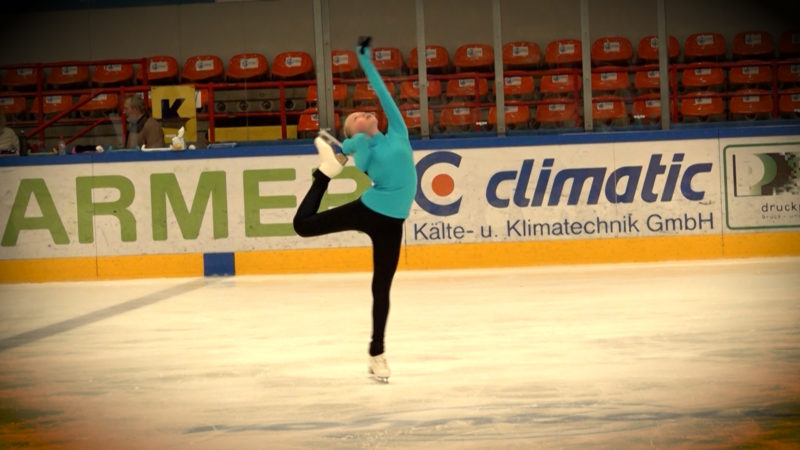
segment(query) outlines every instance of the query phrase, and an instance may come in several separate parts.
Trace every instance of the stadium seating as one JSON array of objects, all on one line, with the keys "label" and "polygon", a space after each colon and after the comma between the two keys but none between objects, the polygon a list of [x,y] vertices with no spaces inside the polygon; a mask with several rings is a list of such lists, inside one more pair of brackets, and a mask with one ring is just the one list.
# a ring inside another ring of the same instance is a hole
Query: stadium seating
[{"label": "stadium seating", "polygon": [[[643,94],[635,99],[632,106],[632,118],[635,123],[646,125],[650,125],[659,123],[661,119],[661,104],[660,95],[657,93],[650,93],[648,94]],[[674,102],[671,102],[672,106],[674,106]]]},{"label": "stadium seating", "polygon": [[[407,128],[410,134],[420,134],[421,130],[421,120],[420,105],[408,103],[400,106],[400,110]],[[433,127],[434,121],[434,114],[432,109],[428,109],[428,118],[429,130]]]},{"label": "stadium seating", "polygon": [[[448,52],[443,46],[433,45],[426,45],[426,59],[427,73],[440,74],[449,72],[450,66],[450,60]],[[418,69],[418,56],[417,49],[415,46],[411,51],[407,63],[408,67],[411,73],[417,73]]]},{"label": "stadium seating", "polygon": [[[317,107],[315,107],[305,109],[298,120],[297,131],[298,138],[303,139],[310,139],[316,137],[319,130],[319,119]],[[334,113],[334,123],[335,131],[339,130],[341,125],[339,114]]]},{"label": "stadium seating", "polygon": [[[119,112],[120,106],[119,96],[115,93],[103,93],[95,96],[88,102],[78,108],[79,114],[85,117],[100,115],[110,112]],[[79,99],[82,100],[86,97],[93,94],[86,94]]]},{"label": "stadium seating", "polygon": [[780,36],[779,43],[779,53],[781,58],[800,57],[800,31],[786,31]]},{"label": "stadium seating", "polygon": [[729,85],[733,88],[760,87],[758,86],[768,87],[772,86],[773,76],[771,65],[757,65],[761,61],[755,60],[741,60],[736,66],[731,68],[729,74]]},{"label": "stadium seating", "polygon": [[463,102],[455,102],[448,104],[446,108],[442,109],[436,129],[439,132],[451,133],[469,131],[475,127],[480,120],[480,112],[479,108],[471,107],[467,104]]},{"label": "stadium seating", "polygon": [[311,57],[308,53],[298,51],[282,52],[275,56],[272,66],[272,74],[275,79],[310,79],[314,78],[314,69]]},{"label": "stadium seating", "polygon": [[620,96],[605,95],[594,97],[592,101],[592,117],[595,127],[599,128],[611,126],[626,126],[629,122],[624,100]]},{"label": "stadium seating", "polygon": [[580,76],[575,74],[556,74],[552,75],[542,75],[540,82],[540,92],[543,97],[566,96],[573,96],[578,94],[582,87],[582,80]]},{"label": "stadium seating", "polygon": [[175,84],[178,80],[178,65],[176,59],[171,56],[153,56],[148,59],[146,71],[140,70],[137,75],[137,81],[143,82],[143,73],[146,73],[148,84],[160,85]]},{"label": "stadium seating", "polygon": [[[59,113],[70,109],[74,103],[73,102],[73,97],[69,95],[50,95],[43,98],[43,112],[45,116]],[[39,102],[34,99],[31,108],[31,113],[35,115],[39,115]]]},{"label": "stadium seating", "polygon": [[545,52],[545,63],[553,67],[576,67],[580,66],[582,59],[582,48],[580,40],[572,39],[564,39],[550,42],[546,47]]},{"label": "stadium seating", "polygon": [[[341,84],[333,84],[333,99],[335,108],[342,107],[346,101],[348,93],[347,85]],[[316,106],[318,99],[317,84],[313,84],[308,87],[306,98],[307,105],[310,107]]]},{"label": "stadium seating", "polygon": [[[460,100],[473,101],[476,96],[476,78],[460,78],[458,79],[452,79],[447,81],[445,96],[450,99],[455,100]],[[488,94],[488,83],[486,78],[479,78],[477,81],[477,94],[481,102],[482,101],[486,101]]]},{"label": "stadium seating", "polygon": [[349,78],[354,78],[359,76],[359,66],[356,54],[351,50],[335,50],[331,52],[332,58],[332,73],[334,77]]},{"label": "stadium seating", "polygon": [[492,72],[494,68],[494,56],[492,46],[485,44],[473,43],[460,46],[456,51],[454,57],[454,65],[457,72],[481,71],[486,72]]},{"label": "stadium seating", "polygon": [[723,99],[717,96],[710,96],[705,92],[692,92],[685,98],[680,101],[680,110],[681,120],[685,122],[714,121],[720,121],[725,119],[725,107]]},{"label": "stadium seating", "polygon": [[507,42],[503,47],[503,58],[504,70],[529,70],[537,68],[540,64],[542,60],[541,50],[538,44],[531,42],[523,41]]},{"label": "stadium seating", "polygon": [[89,78],[89,67],[86,65],[79,65],[72,63],[63,63],[51,68],[47,78],[46,83],[50,88],[57,89],[82,88],[88,86]]},{"label": "stadium seating", "polygon": [[726,42],[723,36],[718,33],[704,32],[706,33],[696,33],[689,36],[686,40],[684,46],[684,57],[687,62],[696,61],[720,61],[725,59],[727,51]]},{"label": "stadium seating", "polygon": [[604,71],[598,72],[592,72],[591,77],[592,84],[591,88],[593,92],[613,92],[623,94],[630,88],[630,80],[628,72],[623,70],[614,70],[621,68],[612,66],[604,66],[597,69]]},{"label": "stadium seating", "polygon": [[41,72],[38,68],[19,68],[17,69],[10,69],[6,71],[2,84],[3,88],[16,91],[24,91],[35,90],[37,86],[39,76]]},{"label": "stadium seating", "polygon": [[564,127],[569,128],[576,126],[576,121],[579,117],[578,113],[577,106],[572,100],[568,99],[549,98],[544,100],[545,103],[537,105],[535,119],[540,128],[560,128]]},{"label": "stadium seating", "polygon": [[[535,96],[535,84],[532,76],[506,76],[504,79],[504,95],[507,100],[532,100]],[[492,90],[494,93],[494,82],[492,85]]]},{"label": "stadium seating", "polygon": [[132,64],[107,64],[95,66],[91,78],[91,84],[94,86],[110,86],[127,85],[132,83],[134,79],[134,69]]},{"label": "stadium seating", "polygon": [[[656,91],[660,90],[660,73],[658,65],[648,65],[643,67],[648,70],[637,71],[634,76],[634,87],[641,93]],[[676,77],[674,72],[670,72],[670,89],[676,89]]]},{"label": "stadium seating", "polygon": [[391,47],[377,47],[372,49],[372,60],[376,69],[383,75],[390,76],[394,76],[401,75],[403,71],[403,59],[399,49]]},{"label": "stadium seating", "polygon": [[779,113],[781,117],[789,119],[800,119],[800,88],[792,88],[780,92],[779,103]]},{"label": "stadium seating", "polygon": [[[654,35],[650,35],[641,39],[638,46],[637,54],[638,62],[641,64],[656,62],[659,60],[658,51],[658,37]],[[680,45],[677,39],[673,36],[669,36],[668,41],[668,59],[672,62],[676,61],[680,54]]]},{"label": "stadium seating", "polygon": [[232,56],[227,66],[226,77],[227,81],[260,81],[266,79],[269,69],[268,62],[265,56],[257,53],[242,53]]},{"label": "stadium seating", "polygon": [[[516,130],[529,129],[531,117],[529,107],[525,105],[505,105],[505,122],[507,130]],[[495,106],[489,108],[488,117],[488,123],[491,130],[497,125],[497,110]]]},{"label": "stadium seating", "polygon": [[184,82],[199,83],[221,81],[224,73],[222,60],[218,57],[213,55],[196,55],[188,58],[183,66],[182,79]]},{"label": "stadium seating", "polygon": [[633,50],[631,42],[627,38],[621,37],[603,37],[594,41],[591,48],[591,59],[593,64],[598,65],[626,65],[631,62],[633,55]]},{"label": "stadium seating", "polygon": [[774,57],[774,45],[772,37],[768,32],[762,31],[749,31],[738,33],[734,38],[732,51],[734,59],[761,59],[759,58],[769,59]]},{"label": "stadium seating", "polygon": [[724,89],[725,81],[725,75],[723,69],[716,67],[703,67],[704,63],[699,62],[690,64],[697,67],[684,69],[681,73],[681,85],[685,92],[707,90],[719,91]]},{"label": "stadium seating", "polygon": [[[400,89],[399,102],[409,102],[416,103],[419,99],[419,82],[415,80],[413,81],[405,81],[401,82]],[[429,80],[428,82],[427,93],[430,104],[441,104],[442,90],[441,82],[436,80]]]},{"label": "stadium seating", "polygon": [[[375,105],[379,104],[377,96],[369,83],[360,83],[355,85],[352,100],[354,106]],[[394,97],[395,90],[395,86],[393,82],[384,82],[386,87],[390,94]]]},{"label": "stadium seating", "polygon": [[10,119],[23,116],[27,109],[26,99],[23,97],[0,97],[0,111]]},{"label": "stadium seating", "polygon": [[780,88],[784,88],[800,86],[800,58],[793,58],[795,59],[781,60],[777,69],[777,80]]},{"label": "stadium seating", "polygon": [[771,117],[773,110],[773,102],[771,92],[761,89],[744,89],[733,92],[734,96],[730,98],[729,105],[729,112],[732,120],[746,120],[767,119]]}]

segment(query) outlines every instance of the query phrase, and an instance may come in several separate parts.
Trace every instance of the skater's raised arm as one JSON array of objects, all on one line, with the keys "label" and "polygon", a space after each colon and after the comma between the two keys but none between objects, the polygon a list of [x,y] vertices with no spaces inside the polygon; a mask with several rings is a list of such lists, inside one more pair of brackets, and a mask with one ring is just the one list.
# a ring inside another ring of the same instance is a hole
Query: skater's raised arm
[{"label": "skater's raised arm", "polygon": [[357,47],[357,56],[360,64],[365,74],[378,98],[383,110],[387,117],[388,125],[387,135],[389,133],[401,134],[406,137],[408,136],[408,131],[402,116],[394,100],[388,91],[379,73],[372,63],[370,46],[371,38],[359,38],[359,44]]}]

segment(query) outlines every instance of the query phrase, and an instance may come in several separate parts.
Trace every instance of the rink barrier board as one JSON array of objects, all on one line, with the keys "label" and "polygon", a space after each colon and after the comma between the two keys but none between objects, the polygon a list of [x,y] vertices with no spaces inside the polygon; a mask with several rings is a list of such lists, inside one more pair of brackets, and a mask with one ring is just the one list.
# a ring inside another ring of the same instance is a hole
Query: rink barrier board
[{"label": "rink barrier board", "polygon": [[[399,270],[422,270],[470,268],[490,268],[523,266],[697,260],[729,258],[800,256],[800,232],[778,232],[717,235],[646,237],[615,239],[539,241],[411,246],[404,247],[400,257]],[[18,260],[0,260],[0,283],[101,280],[167,277],[191,277],[215,275],[242,275],[353,272],[370,272],[372,267],[372,250],[367,247],[261,251],[208,254],[145,255]]]}]

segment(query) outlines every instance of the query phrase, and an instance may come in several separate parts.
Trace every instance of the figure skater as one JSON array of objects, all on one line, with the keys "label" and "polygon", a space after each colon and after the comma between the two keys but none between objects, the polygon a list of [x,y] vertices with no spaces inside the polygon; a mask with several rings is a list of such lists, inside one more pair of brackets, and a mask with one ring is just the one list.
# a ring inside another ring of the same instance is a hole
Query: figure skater
[{"label": "figure skater", "polygon": [[[351,230],[364,232],[371,238],[373,250],[372,307],[373,330],[369,350],[368,370],[378,381],[387,382],[391,373],[384,352],[384,335],[389,309],[391,284],[398,264],[404,224],[416,193],[417,176],[407,129],[401,113],[371,61],[370,37],[361,37],[358,41],[357,52],[358,60],[379,100],[389,122],[386,135],[379,131],[376,116],[366,112],[352,112],[344,122],[342,132],[345,139],[341,146],[343,154],[337,153],[329,143],[336,139],[323,139],[324,133],[313,140],[321,159],[320,167],[313,174],[312,186],[299,207],[293,222],[296,234],[306,237]],[[325,211],[318,211],[323,196],[331,179],[340,173],[347,161],[347,155],[352,155],[356,166],[370,177],[373,184],[360,198],[350,203]]]}]

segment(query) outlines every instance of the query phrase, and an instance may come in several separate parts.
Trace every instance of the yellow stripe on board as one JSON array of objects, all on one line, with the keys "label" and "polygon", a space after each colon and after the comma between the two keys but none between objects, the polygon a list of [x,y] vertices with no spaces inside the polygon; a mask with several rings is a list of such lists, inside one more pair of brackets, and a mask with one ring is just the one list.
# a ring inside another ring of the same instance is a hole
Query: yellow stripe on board
[{"label": "yellow stripe on board", "polygon": [[59,281],[72,281],[95,280],[97,276],[97,270],[94,257],[75,257],[71,258],[30,259],[18,260],[0,260],[0,283],[42,282]]},{"label": "yellow stripe on board", "polygon": [[97,257],[97,278],[111,280],[116,279],[139,278],[184,277],[190,277],[203,276],[204,272],[203,254],[169,254],[165,255],[142,255]]}]

